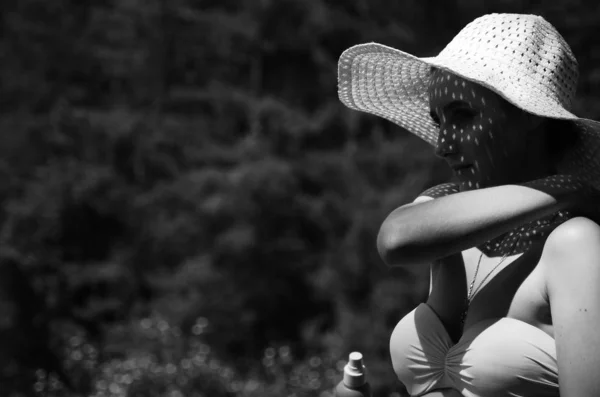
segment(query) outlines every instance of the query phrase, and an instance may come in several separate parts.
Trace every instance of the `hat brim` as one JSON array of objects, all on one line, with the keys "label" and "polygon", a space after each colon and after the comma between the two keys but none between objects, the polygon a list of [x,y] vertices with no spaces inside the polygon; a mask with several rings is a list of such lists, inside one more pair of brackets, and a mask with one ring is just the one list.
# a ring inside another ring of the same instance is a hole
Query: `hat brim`
[{"label": "hat brim", "polygon": [[379,116],[395,123],[435,146],[437,141],[437,128],[429,114],[429,101],[427,95],[427,90],[431,65],[425,60],[390,47],[375,43],[370,43],[354,46],[345,51],[340,57],[338,65],[338,94],[340,99],[347,107]]}]

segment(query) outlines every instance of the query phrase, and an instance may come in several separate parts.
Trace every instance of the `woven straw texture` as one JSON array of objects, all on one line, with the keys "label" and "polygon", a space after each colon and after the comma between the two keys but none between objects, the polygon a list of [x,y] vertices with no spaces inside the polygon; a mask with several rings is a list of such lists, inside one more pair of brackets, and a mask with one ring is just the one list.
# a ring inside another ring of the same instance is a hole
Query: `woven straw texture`
[{"label": "woven straw texture", "polygon": [[361,44],[350,48],[341,55],[338,65],[338,92],[341,101],[350,108],[379,116],[391,121],[435,146],[438,138],[438,129],[429,114],[429,102],[427,92],[432,67],[442,69],[479,84],[495,92],[514,105],[535,115],[551,118],[572,120],[579,128],[581,138],[557,166],[559,173],[576,175],[600,190],[600,122],[579,118],[570,112],[578,81],[578,65],[570,47],[552,25],[539,16],[514,14],[491,14],[479,18],[467,25],[436,57],[422,58],[376,43]]}]

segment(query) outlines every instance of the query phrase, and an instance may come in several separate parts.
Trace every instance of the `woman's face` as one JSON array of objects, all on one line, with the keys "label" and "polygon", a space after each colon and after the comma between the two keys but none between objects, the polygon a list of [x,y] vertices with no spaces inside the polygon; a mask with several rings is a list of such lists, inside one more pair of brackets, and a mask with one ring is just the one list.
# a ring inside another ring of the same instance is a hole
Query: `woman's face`
[{"label": "woman's face", "polygon": [[431,116],[439,126],[439,133],[436,154],[446,160],[454,171],[460,183],[461,190],[468,190],[503,184],[519,182],[523,173],[523,168],[527,163],[527,134],[532,128],[534,118],[488,89],[444,71],[436,70],[432,75],[429,91]]}]

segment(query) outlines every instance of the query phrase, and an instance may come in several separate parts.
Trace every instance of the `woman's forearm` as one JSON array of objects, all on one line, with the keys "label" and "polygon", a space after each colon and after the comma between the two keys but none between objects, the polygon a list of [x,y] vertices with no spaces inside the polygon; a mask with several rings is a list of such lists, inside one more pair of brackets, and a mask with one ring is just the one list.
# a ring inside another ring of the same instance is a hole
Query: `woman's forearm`
[{"label": "woman's forearm", "polygon": [[426,264],[460,251],[479,245],[519,226],[566,208],[570,205],[574,194],[565,191],[533,188],[519,185],[505,185],[458,193],[421,203],[401,207],[393,211],[386,219],[381,227],[377,242],[379,253],[389,266]]}]

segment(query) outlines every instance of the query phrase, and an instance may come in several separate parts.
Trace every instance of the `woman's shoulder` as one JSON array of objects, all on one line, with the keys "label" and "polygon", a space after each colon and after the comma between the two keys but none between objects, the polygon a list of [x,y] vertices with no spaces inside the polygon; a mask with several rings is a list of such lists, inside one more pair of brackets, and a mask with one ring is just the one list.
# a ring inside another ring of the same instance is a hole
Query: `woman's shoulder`
[{"label": "woman's shoulder", "polygon": [[542,267],[547,278],[547,283],[560,282],[562,277],[566,275],[573,274],[577,270],[583,270],[587,269],[594,272],[600,269],[600,226],[597,222],[585,217],[576,217],[566,221],[554,229],[550,234],[545,242],[541,257],[539,262]]},{"label": "woman's shoulder", "polygon": [[554,229],[549,235],[545,243],[544,251],[550,251],[554,254],[571,253],[574,249],[581,248],[591,243],[596,243],[600,241],[600,225],[596,222],[588,218],[579,216],[581,217],[575,217],[566,221]]}]

